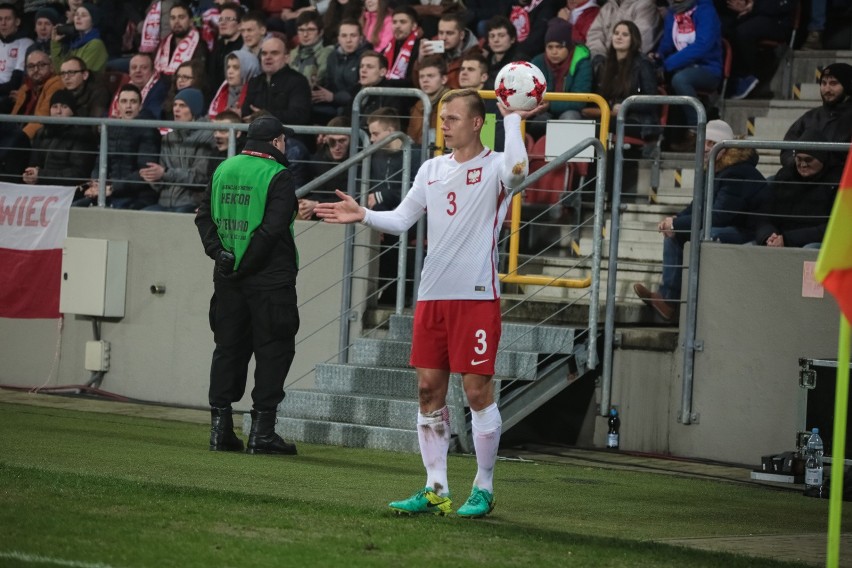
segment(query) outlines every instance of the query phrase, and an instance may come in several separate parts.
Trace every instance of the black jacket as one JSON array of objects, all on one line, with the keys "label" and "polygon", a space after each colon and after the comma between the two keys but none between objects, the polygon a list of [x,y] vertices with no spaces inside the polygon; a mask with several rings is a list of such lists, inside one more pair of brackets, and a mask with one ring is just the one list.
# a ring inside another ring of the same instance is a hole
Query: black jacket
[{"label": "black jacket", "polygon": [[[160,156],[160,144],[162,136],[156,128],[138,128],[127,126],[110,126],[109,131],[107,153],[107,181],[113,185],[112,198],[139,197],[147,197],[152,202],[156,201],[156,194],[149,184],[141,179],[138,171],[149,163],[158,163]],[[96,158],[91,177],[97,180],[99,169],[99,160]],[[136,118],[141,119],[151,118],[147,112]]]},{"label": "black jacket", "polygon": [[[285,169],[270,178],[263,220],[259,228],[252,234],[250,243],[241,261],[239,269],[230,276],[224,277],[214,270],[214,281],[254,289],[274,289],[286,286],[295,286],[298,269],[298,255],[291,228],[298,208],[293,181],[289,170]],[[217,227],[211,216],[211,198],[215,190],[210,181],[204,194],[195,220],[206,255],[215,260],[223,248],[217,232]],[[272,155],[281,164],[285,163],[285,156],[269,143],[250,141],[246,145],[246,149]],[[256,157],[260,160],[269,158]]]},{"label": "black jacket", "polygon": [[808,244],[821,242],[824,236],[842,172],[841,168],[827,166],[819,173],[806,180],[800,176],[795,166],[782,166],[772,183],[766,185],[762,212],[770,214],[757,220],[756,243],[762,246],[773,232],[784,237],[784,247],[802,247]]},{"label": "black jacket", "polygon": [[[805,113],[790,126],[784,137],[784,141],[795,141],[800,140],[802,135],[809,130],[813,130],[822,132],[827,142],[849,142],[852,135],[852,96],[847,96],[844,101],[836,105],[828,106],[824,104]],[[782,150],[781,155],[782,165],[790,166],[794,164],[794,150]]]},{"label": "black jacket", "polygon": [[360,87],[359,80],[359,63],[360,55],[365,51],[372,49],[372,45],[362,40],[362,42],[352,54],[343,53],[338,45],[328,58],[327,67],[327,74],[325,82],[322,86],[332,92],[334,97],[331,104],[337,107],[345,107],[349,106]]},{"label": "black jacket", "polygon": [[52,124],[46,125],[38,131],[33,141],[30,164],[39,168],[38,185],[77,185],[89,179],[97,149],[97,139],[92,128],[87,126],[69,126]]},{"label": "black jacket", "polygon": [[[717,172],[715,177],[712,222],[712,228],[735,227],[750,238],[753,234],[755,222],[754,214],[763,208],[762,200],[765,199],[765,177],[757,170],[758,156],[756,150],[728,148],[717,163]],[[679,241],[684,242],[689,240],[692,221],[692,202],[686,208],[676,215],[672,225]]]},{"label": "black jacket", "polygon": [[[393,150],[383,149],[371,156],[370,171],[370,189],[377,202],[373,209],[377,211],[389,211],[394,209],[401,203],[401,186],[403,161],[403,152],[399,150]],[[412,182],[419,167],[420,146],[411,146],[411,168],[409,184]]]},{"label": "black jacket", "polygon": [[290,125],[309,124],[311,116],[311,90],[308,80],[298,72],[286,65],[269,79],[265,73],[253,78],[249,81],[247,92],[242,109],[243,116],[248,116],[253,112],[251,108],[253,106],[271,113],[285,124]]}]

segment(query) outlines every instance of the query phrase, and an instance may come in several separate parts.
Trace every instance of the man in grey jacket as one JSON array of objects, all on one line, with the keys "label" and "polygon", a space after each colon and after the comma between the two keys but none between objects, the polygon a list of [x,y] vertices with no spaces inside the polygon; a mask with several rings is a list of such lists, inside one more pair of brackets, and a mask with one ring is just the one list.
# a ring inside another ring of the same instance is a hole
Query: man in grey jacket
[{"label": "man in grey jacket", "polygon": [[[207,172],[208,160],[212,152],[212,130],[175,129],[164,136],[162,143],[159,163],[149,163],[139,171],[141,178],[150,184],[159,195],[158,202],[143,209],[149,211],[162,211],[186,213],[192,213],[196,211],[207,182]],[[204,107],[203,95],[198,89],[186,88],[176,94],[173,109],[175,122],[192,122],[202,116]]]}]

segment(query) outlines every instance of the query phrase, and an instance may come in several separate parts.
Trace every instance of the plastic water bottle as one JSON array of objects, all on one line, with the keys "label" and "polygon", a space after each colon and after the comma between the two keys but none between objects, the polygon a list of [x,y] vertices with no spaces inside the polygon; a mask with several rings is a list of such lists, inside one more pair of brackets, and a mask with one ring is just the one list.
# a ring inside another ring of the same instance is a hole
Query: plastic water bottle
[{"label": "plastic water bottle", "polygon": [[611,408],[609,415],[608,422],[607,448],[619,449],[619,437],[620,419],[616,408]]},{"label": "plastic water bottle", "polygon": [[823,489],[823,455],[824,447],[820,436],[818,428],[813,428],[805,448],[805,494],[811,496],[821,497]]}]

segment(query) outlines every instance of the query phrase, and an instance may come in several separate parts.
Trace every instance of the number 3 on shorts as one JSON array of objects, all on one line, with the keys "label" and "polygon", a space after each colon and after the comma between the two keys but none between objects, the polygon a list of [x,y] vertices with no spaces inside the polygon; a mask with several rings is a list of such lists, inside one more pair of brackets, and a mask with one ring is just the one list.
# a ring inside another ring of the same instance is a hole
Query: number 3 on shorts
[{"label": "number 3 on shorts", "polygon": [[486,353],[487,349],[487,340],[486,342],[487,335],[485,329],[480,329],[475,332],[475,336],[477,344],[474,348],[474,352],[478,355],[482,355]]}]

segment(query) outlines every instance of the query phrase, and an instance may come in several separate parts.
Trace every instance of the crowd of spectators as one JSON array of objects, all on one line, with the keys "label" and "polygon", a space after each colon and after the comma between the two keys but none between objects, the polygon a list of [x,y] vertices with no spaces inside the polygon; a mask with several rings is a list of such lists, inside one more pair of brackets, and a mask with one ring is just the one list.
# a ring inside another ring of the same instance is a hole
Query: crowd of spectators
[{"label": "crowd of spectators", "polygon": [[[703,95],[721,87],[724,37],[733,48],[734,70],[729,97],[744,98],[758,86],[756,49],[762,40],[785,41],[791,31],[796,0],[571,0],[291,0],[224,1],[213,0],[77,1],[26,0],[0,4],[0,112],[23,115],[105,117],[135,120],[246,122],[266,112],[288,125],[348,126],[354,97],[364,87],[419,88],[435,106],[449,88],[493,89],[496,73],[510,60],[531,60],[543,70],[550,93],[600,93],[615,113],[624,99],[633,94]],[[196,129],[127,128],[111,130],[106,197],[112,207],[183,212],[194,211],[211,172],[226,155],[227,133]],[[76,205],[91,205],[98,199],[97,128],[0,123],[0,174],[4,179],[27,183],[79,182]],[[800,139],[806,131],[818,130],[829,141],[848,141],[852,130],[852,67],[837,63],[825,71],[820,83],[824,104],[793,124],[787,139]],[[426,122],[423,102],[416,98],[386,94],[364,97],[360,105],[363,131],[401,129],[420,144],[425,130],[430,144],[435,142],[436,114]],[[349,135],[302,137],[288,135],[287,154],[300,180],[313,179],[349,156]],[[375,158],[373,191],[366,201],[376,208],[399,202],[397,144]],[[528,120],[528,132],[537,137],[544,133],[547,119],[597,118],[600,110],[581,102],[551,102],[541,114]],[[651,142],[661,135],[658,107],[636,107],[627,117],[628,135]],[[346,184],[340,175],[301,203],[300,217],[312,218],[312,206]],[[694,147],[695,112],[687,106],[685,116],[673,119],[686,127],[682,150]],[[793,158],[784,156],[792,182],[797,181]],[[818,11],[810,17],[820,26]]]}]

